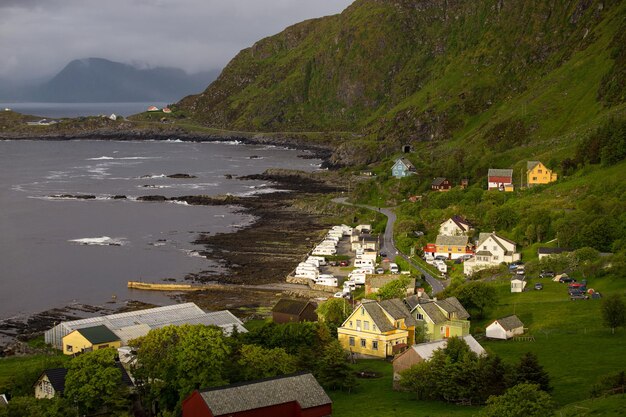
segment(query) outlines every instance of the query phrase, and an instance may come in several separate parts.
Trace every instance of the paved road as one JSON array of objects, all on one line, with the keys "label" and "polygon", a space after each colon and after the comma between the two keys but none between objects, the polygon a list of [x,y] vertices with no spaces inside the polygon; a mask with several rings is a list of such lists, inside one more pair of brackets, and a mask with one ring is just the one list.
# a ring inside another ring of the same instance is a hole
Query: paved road
[{"label": "paved road", "polygon": [[339,204],[351,205],[366,208],[370,210],[377,211],[383,214],[387,217],[387,221],[380,252],[386,253],[392,260],[395,256],[399,256],[406,260],[409,264],[421,272],[432,289],[433,294],[436,294],[444,290],[443,282],[432,276],[429,272],[413,261],[406,255],[397,250],[393,237],[393,227],[396,220],[396,216],[393,210],[389,208],[381,208],[365,205],[348,203],[345,197],[332,199],[332,201]]}]

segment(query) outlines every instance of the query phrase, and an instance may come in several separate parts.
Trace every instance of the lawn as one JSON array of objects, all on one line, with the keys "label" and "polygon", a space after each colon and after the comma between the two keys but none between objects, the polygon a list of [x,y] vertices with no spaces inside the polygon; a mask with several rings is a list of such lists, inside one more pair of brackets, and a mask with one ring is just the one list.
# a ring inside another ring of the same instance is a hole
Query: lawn
[{"label": "lawn", "polygon": [[423,417],[471,416],[477,413],[479,407],[469,407],[431,401],[417,401],[411,393],[392,391],[392,365],[388,362],[381,360],[360,360],[354,367],[355,371],[367,370],[382,373],[382,378],[366,379],[357,379],[359,386],[350,394],[342,392],[328,392],[333,402],[333,416],[342,417],[355,417],[372,416],[383,417],[387,416],[392,417],[419,416]]},{"label": "lawn", "polygon": [[28,379],[32,383],[44,369],[58,367],[69,361],[70,357],[59,353],[52,355],[46,354],[42,354],[23,356],[16,356],[4,358],[0,358],[0,394],[5,392],[5,389],[9,388],[15,381],[24,382],[21,380]]}]

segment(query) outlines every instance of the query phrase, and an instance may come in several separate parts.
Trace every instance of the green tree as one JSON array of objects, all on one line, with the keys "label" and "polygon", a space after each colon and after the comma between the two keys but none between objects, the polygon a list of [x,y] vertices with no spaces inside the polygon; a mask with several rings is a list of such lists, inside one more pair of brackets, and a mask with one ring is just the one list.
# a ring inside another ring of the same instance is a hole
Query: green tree
[{"label": "green tree", "polygon": [[482,318],[486,310],[496,305],[498,300],[496,291],[494,287],[483,282],[472,281],[458,286],[452,293],[457,297],[459,301],[470,313],[475,318]]},{"label": "green tree", "polygon": [[66,400],[61,398],[45,399],[37,399],[32,396],[17,396],[12,398],[8,405],[4,407],[0,407],[0,417],[55,417],[59,416],[70,417],[77,417],[79,412]]},{"label": "green tree", "polygon": [[383,285],[377,292],[377,297],[382,300],[398,298],[402,298],[406,296],[408,287],[410,283],[410,278],[403,276]]},{"label": "green tree", "polygon": [[241,375],[244,380],[251,380],[264,378],[291,373],[296,371],[296,358],[286,353],[284,349],[280,348],[267,349],[254,345],[242,345],[240,352],[240,357],[237,363],[241,371]]},{"label": "green tree", "polygon": [[122,373],[115,362],[116,349],[108,348],[85,353],[75,358],[70,362],[65,382],[64,394],[70,403],[75,404],[82,413],[91,413],[103,409],[109,412],[128,410],[128,388],[122,383]]},{"label": "green tree", "polygon": [[416,364],[407,369],[400,372],[400,377],[399,385],[404,389],[415,394],[417,399],[427,399],[432,393],[432,389],[437,382],[434,375],[433,368],[428,361],[424,361]]},{"label": "green tree", "polygon": [[614,294],[605,298],[602,303],[602,317],[605,325],[611,328],[613,335],[615,332],[615,328],[622,326],[626,323],[626,308],[620,295]]},{"label": "green tree", "polygon": [[321,320],[326,323],[333,334],[336,335],[336,329],[341,326],[352,312],[352,307],[344,298],[331,298],[319,305],[316,311]]},{"label": "green tree", "polygon": [[347,358],[348,354],[336,339],[327,344],[319,361],[316,372],[316,376],[321,385],[325,388],[331,390],[344,390],[350,392],[356,385],[356,379],[348,363]]},{"label": "green tree", "polygon": [[515,386],[507,390],[503,395],[490,397],[487,402],[487,406],[479,413],[479,417],[545,417],[553,415],[555,407],[550,395],[541,389],[535,384],[522,383]]},{"label": "green tree", "polygon": [[527,352],[520,358],[520,362],[514,369],[514,383],[517,384],[526,383],[537,384],[541,390],[548,392],[552,390],[550,383],[550,378],[547,372],[539,362],[537,356],[531,352]]}]

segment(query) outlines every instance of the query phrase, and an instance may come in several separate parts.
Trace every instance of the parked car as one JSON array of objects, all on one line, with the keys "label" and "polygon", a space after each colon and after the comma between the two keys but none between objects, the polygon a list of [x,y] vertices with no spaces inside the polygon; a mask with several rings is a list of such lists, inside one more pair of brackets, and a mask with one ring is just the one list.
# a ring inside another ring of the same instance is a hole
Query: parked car
[{"label": "parked car", "polygon": [[572,288],[568,290],[568,294],[571,296],[576,296],[585,295],[585,292],[575,288]]},{"label": "parked car", "polygon": [[516,275],[525,275],[525,270],[522,266],[522,268],[518,268],[516,271]]},{"label": "parked car", "polygon": [[543,288],[543,284],[541,283],[537,283],[534,285],[534,289],[537,290],[542,290]]},{"label": "parked car", "polygon": [[572,295],[570,296],[570,300],[574,301],[577,300],[588,300],[589,298],[589,296],[585,294],[580,294],[576,295]]},{"label": "parked car", "polygon": [[511,263],[509,266],[509,270],[516,270],[518,267],[523,265],[523,262],[519,261],[518,261]]},{"label": "parked car", "polygon": [[328,264],[329,266],[334,267],[338,266],[340,264],[336,261],[329,261]]},{"label": "parked car", "polygon": [[555,275],[556,274],[552,271],[547,271],[543,270],[539,275],[540,278],[553,278]]},{"label": "parked car", "polygon": [[385,252],[380,252],[380,256],[383,258],[387,257],[387,253]]},{"label": "parked car", "polygon": [[434,258],[435,260],[439,260],[444,261],[448,260],[448,257],[441,255],[439,255]]},{"label": "parked car", "polygon": [[339,266],[344,267],[350,266],[349,265],[349,261],[345,260],[341,260],[339,263]]},{"label": "parked car", "polygon": [[375,269],[376,274],[384,274],[385,271],[384,270],[382,267],[378,267],[380,268],[376,268],[376,271]]},{"label": "parked car", "polygon": [[564,275],[559,280],[560,283],[569,283],[576,282],[576,280],[568,276]]}]

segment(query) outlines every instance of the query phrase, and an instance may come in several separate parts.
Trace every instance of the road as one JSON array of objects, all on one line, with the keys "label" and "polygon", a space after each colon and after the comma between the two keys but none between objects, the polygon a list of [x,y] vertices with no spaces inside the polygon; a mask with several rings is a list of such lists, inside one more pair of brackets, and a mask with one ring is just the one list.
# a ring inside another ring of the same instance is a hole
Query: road
[{"label": "road", "polygon": [[409,264],[421,272],[430,286],[431,286],[433,295],[443,291],[444,287],[443,283],[439,280],[431,275],[429,272],[413,261],[406,255],[397,250],[393,237],[393,227],[396,220],[396,216],[392,208],[381,208],[365,205],[348,203],[345,197],[332,199],[332,201],[338,204],[350,205],[360,207],[379,212],[387,217],[387,223],[386,225],[380,252],[385,253],[392,259],[396,256],[399,256],[406,260]]}]

